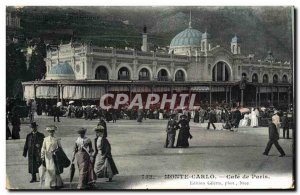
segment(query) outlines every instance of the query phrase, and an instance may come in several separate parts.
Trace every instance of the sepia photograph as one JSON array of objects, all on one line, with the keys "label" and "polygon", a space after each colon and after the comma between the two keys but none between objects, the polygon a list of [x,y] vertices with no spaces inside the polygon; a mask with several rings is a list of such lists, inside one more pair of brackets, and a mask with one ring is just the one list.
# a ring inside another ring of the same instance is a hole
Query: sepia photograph
[{"label": "sepia photograph", "polygon": [[41,191],[74,191],[86,190],[99,191],[116,190],[120,191],[134,190],[285,190],[294,191],[296,187],[296,109],[295,86],[296,82],[295,59],[295,7],[290,6],[73,6],[6,6],[6,67],[6,146],[6,189],[10,191],[36,190]]}]

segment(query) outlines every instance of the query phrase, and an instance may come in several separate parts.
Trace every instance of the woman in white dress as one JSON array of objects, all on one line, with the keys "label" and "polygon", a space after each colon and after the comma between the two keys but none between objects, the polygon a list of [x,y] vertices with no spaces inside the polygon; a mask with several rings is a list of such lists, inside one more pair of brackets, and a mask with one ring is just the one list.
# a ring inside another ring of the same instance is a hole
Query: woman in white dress
[{"label": "woman in white dress", "polygon": [[240,124],[239,125],[240,127],[244,127],[248,126],[249,116],[250,115],[246,113],[245,112],[244,117],[241,121],[240,119]]},{"label": "woman in white dress", "polygon": [[59,173],[57,173],[57,168],[54,161],[53,156],[53,154],[58,147],[62,147],[60,142],[60,138],[55,137],[55,132],[57,129],[57,127],[53,125],[51,126],[46,127],[46,131],[50,132],[49,133],[49,136],[45,137],[43,143],[43,145],[41,151],[41,158],[45,163],[46,167],[45,178],[44,188],[53,188],[58,189],[63,187],[63,183],[62,178],[61,178]]},{"label": "woman in white dress", "polygon": [[258,125],[258,119],[257,112],[253,109],[255,108],[252,108],[251,115],[251,122],[250,126],[253,127],[257,127]]}]

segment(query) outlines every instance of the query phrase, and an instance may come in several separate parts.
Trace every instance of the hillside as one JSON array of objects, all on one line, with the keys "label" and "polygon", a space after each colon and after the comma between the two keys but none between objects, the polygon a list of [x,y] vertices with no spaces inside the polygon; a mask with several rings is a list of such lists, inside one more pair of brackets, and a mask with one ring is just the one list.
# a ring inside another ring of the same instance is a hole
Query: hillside
[{"label": "hillside", "polygon": [[143,25],[147,25],[149,33],[149,39],[154,45],[167,46],[173,37],[188,26],[189,15],[190,9],[192,13],[192,27],[204,32],[205,30],[211,34],[214,42],[225,47],[229,47],[231,38],[236,34],[242,39],[242,53],[246,55],[250,53],[254,54],[258,58],[264,58],[268,50],[272,49],[276,58],[284,60],[292,60],[292,22],[291,7],[24,7],[17,11],[21,19],[22,33],[27,37],[42,37],[46,39],[53,36],[52,41],[59,44],[61,40],[67,41],[71,38],[79,40],[92,40],[93,44],[104,46],[111,46],[120,48],[129,47],[133,47],[139,49],[141,44],[141,34]]}]

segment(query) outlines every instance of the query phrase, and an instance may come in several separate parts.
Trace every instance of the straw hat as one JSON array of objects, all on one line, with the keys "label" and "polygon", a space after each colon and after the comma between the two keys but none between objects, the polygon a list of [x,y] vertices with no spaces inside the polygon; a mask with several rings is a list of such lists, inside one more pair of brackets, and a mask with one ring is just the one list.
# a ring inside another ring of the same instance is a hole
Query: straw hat
[{"label": "straw hat", "polygon": [[46,127],[46,131],[49,131],[47,132],[52,131],[57,131],[57,127],[55,125],[51,125]]},{"label": "straw hat", "polygon": [[99,125],[95,127],[94,126],[94,131],[97,132],[103,133],[104,131],[104,127],[100,125]]}]

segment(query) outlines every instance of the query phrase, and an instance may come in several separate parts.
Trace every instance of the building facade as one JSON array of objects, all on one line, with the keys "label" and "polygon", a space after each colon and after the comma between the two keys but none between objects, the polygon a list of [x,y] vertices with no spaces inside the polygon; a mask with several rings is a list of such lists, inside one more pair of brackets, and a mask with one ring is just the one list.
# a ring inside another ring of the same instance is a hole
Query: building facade
[{"label": "building facade", "polygon": [[265,59],[260,61],[254,58],[241,55],[242,43],[236,34],[228,44],[228,49],[217,45],[213,45],[211,36],[207,32],[203,33],[193,28],[190,23],[188,28],[176,35],[171,41],[168,53],[148,52],[147,34],[145,29],[143,34],[142,51],[98,47],[83,43],[76,43],[62,44],[55,48],[49,49],[45,58],[47,70],[45,79],[40,81],[23,82],[24,99],[32,99],[39,98],[63,100],[93,100],[98,101],[104,93],[126,93],[131,97],[136,93],[170,93],[197,93],[196,104],[207,102],[211,105],[215,102],[227,102],[236,101],[249,106],[263,106],[267,104],[277,106],[284,105],[288,106],[291,101],[293,74],[293,64],[286,62],[276,62],[271,51]]}]

